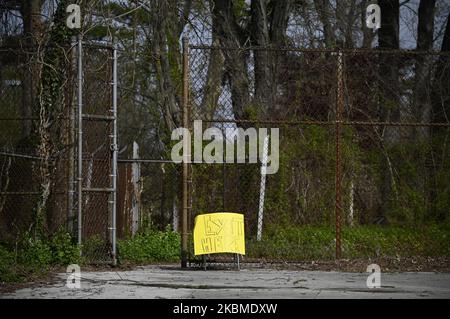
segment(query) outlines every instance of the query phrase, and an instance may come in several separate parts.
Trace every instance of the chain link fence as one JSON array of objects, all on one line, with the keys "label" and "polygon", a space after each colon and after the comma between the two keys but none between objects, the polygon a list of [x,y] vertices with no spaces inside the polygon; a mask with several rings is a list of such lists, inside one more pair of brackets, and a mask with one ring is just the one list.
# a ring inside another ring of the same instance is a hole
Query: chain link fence
[{"label": "chain link fence", "polygon": [[[189,165],[189,234],[193,234],[193,219],[199,214],[222,211],[244,213],[247,253],[243,262],[292,262],[339,258],[425,256],[448,256],[448,244],[449,152],[447,140],[449,132],[449,54],[430,52],[362,50],[326,50],[251,48],[246,49],[200,46],[191,46],[189,54],[189,105],[191,132],[196,121],[202,121],[202,128],[215,127],[222,131],[225,145],[233,140],[226,133],[227,128],[279,129],[279,169],[276,174],[261,176],[261,157],[253,164],[247,154],[246,163],[205,164],[195,163]],[[232,262],[233,256],[212,255],[207,258],[213,265]],[[192,263],[201,265],[204,261],[193,257],[192,242],[189,249]],[[257,236],[262,229],[262,238]]]},{"label": "chain link fence", "polygon": [[[71,50],[67,48],[49,46],[45,48],[25,47],[0,47],[0,90],[1,94],[0,109],[0,215],[1,241],[15,242],[26,232],[30,232],[36,229],[38,204],[47,201],[43,227],[46,232],[52,233],[69,224],[71,203],[68,192],[69,186],[69,168],[71,144],[70,139],[71,131],[68,119],[71,106],[73,89],[70,85],[74,75],[71,68],[66,68],[71,62]],[[47,113],[38,111],[38,92],[50,84],[41,81],[40,74],[45,73],[46,53],[63,56],[58,66],[59,79],[58,105]],[[52,146],[45,150],[42,146],[43,135],[47,137],[46,144]],[[45,195],[47,186],[51,190],[49,195]]]},{"label": "chain link fence", "polygon": [[[81,56],[76,43],[70,47],[64,47],[48,45],[44,47],[0,47],[0,87],[1,91],[0,112],[1,151],[0,156],[0,215],[1,241],[16,242],[26,233],[36,233],[42,220],[42,230],[48,237],[60,230],[70,232],[82,246],[82,254],[87,262],[111,262],[114,258],[111,246],[112,234],[112,144],[114,136],[112,107],[113,97],[113,48],[86,43]],[[41,206],[44,207],[42,217],[37,216]],[[80,103],[83,107],[83,113],[79,115]],[[46,59],[53,58],[51,66]],[[81,145],[82,154],[78,153]],[[77,213],[80,205],[81,214]]]},{"label": "chain link fence", "polygon": [[[82,54],[82,109],[81,132],[78,138],[82,140],[82,161],[81,174],[82,182],[81,186],[82,194],[81,213],[82,219],[80,236],[84,257],[95,262],[112,262],[115,258],[115,250],[113,246],[115,226],[113,224],[113,207],[116,203],[113,197],[114,190],[113,181],[115,172],[113,168],[114,136],[114,127],[115,116],[113,108],[113,87],[114,83],[113,72],[114,63],[113,48],[109,46],[95,45],[83,45]],[[80,179],[80,172],[77,172]]]},{"label": "chain link fence", "polygon": [[[204,259],[193,256],[192,236],[195,215],[206,213],[221,212],[243,213],[245,217],[246,254],[241,261],[246,263],[279,262],[288,263],[309,260],[390,256],[448,256],[449,193],[448,108],[450,97],[449,55],[430,52],[362,50],[321,50],[192,46],[184,53],[189,65],[185,73],[187,99],[184,110],[192,134],[196,122],[201,132],[210,127],[221,131],[224,145],[233,141],[229,129],[266,130],[279,129],[279,148],[277,154],[272,141],[268,144],[269,156],[280,156],[277,173],[262,175],[261,157],[246,150],[245,162],[207,164],[201,161],[185,165],[173,163],[170,157],[172,142],[162,110],[170,100],[165,96],[145,96],[145,87],[136,86],[126,53],[117,60],[119,77],[114,77],[114,50],[110,47],[86,43],[83,47],[81,73],[78,72],[77,47],[55,49],[65,58],[60,66],[62,77],[57,113],[39,114],[37,103],[42,82],[38,75],[46,54],[32,49],[3,47],[0,51],[0,133],[0,240],[15,241],[22,233],[33,229],[36,211],[48,181],[51,185],[45,226],[51,234],[63,227],[79,239],[86,259],[91,262],[110,262],[115,260],[115,230],[119,239],[125,239],[150,226],[165,230],[167,226],[188,236],[188,259],[192,265],[235,263],[235,255],[211,255]],[[52,121],[49,130],[53,147],[51,153],[44,153],[39,146],[45,119]],[[174,126],[181,126],[181,108],[173,114]],[[183,104],[183,98],[171,91],[175,107]],[[118,118],[114,110],[114,83],[117,87]],[[181,93],[183,81],[173,83],[173,89]],[[187,230],[183,229],[185,211]],[[115,122],[120,140],[118,145]],[[203,141],[202,149],[210,142]]]}]

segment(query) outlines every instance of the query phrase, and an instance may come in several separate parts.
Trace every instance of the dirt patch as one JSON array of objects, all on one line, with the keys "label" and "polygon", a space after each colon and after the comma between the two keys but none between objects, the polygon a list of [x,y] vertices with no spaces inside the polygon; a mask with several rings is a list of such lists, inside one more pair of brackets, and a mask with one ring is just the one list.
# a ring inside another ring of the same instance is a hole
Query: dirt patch
[{"label": "dirt patch", "polygon": [[9,282],[11,283],[0,282],[0,294],[8,293],[13,292],[19,289],[34,287],[45,286],[51,284],[55,282],[57,273],[62,269],[56,268],[48,271],[49,272],[42,273],[38,275],[35,274],[28,277],[22,282]]}]

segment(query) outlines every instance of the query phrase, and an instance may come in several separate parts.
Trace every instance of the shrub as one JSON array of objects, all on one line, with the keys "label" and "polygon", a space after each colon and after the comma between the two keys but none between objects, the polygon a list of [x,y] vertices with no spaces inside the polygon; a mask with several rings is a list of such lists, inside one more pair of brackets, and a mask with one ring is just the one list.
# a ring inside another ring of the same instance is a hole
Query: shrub
[{"label": "shrub", "polygon": [[64,231],[60,230],[54,235],[50,241],[50,244],[52,252],[52,263],[58,265],[64,265],[75,264],[80,262],[80,250],[77,244],[73,242],[72,236],[68,233]]},{"label": "shrub", "polygon": [[51,266],[59,265],[60,266],[66,266],[73,263],[80,263],[79,248],[73,241],[70,235],[62,229],[53,235],[51,239],[44,239],[36,238],[27,233],[18,241],[17,246],[13,248],[7,245],[0,245],[0,282],[19,282],[27,279],[28,277],[42,274],[49,270]]},{"label": "shrub", "polygon": [[40,239],[36,239],[31,236],[27,234],[24,237],[22,241],[21,246],[18,252],[18,262],[25,265],[37,270],[46,270],[50,264],[52,260],[52,252],[50,246],[45,241]]},{"label": "shrub", "polygon": [[118,247],[119,257],[122,261],[139,262],[174,262],[180,260],[180,236],[178,233],[171,230],[168,226],[165,231],[159,231],[150,227],[131,238],[124,240],[118,240]]},{"label": "shrub", "polygon": [[0,245],[0,282],[13,282],[20,281],[20,276],[17,274],[15,266],[15,258],[14,253],[10,251],[5,247]]}]

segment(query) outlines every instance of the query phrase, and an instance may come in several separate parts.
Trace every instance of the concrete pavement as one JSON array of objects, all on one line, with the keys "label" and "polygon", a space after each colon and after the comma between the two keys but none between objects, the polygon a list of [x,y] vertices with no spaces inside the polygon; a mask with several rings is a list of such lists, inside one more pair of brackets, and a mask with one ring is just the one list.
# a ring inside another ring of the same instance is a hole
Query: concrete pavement
[{"label": "concrete pavement", "polygon": [[293,298],[450,298],[450,273],[381,273],[381,288],[367,288],[366,283],[368,273],[357,273],[314,271],[299,271],[264,269],[220,270],[182,270],[175,266],[146,266],[127,271],[84,272],[81,268],[81,289],[70,289],[66,287],[67,274],[58,274],[52,284],[36,287],[23,288],[12,293],[0,295],[0,298],[181,298],[259,298],[282,299]]}]

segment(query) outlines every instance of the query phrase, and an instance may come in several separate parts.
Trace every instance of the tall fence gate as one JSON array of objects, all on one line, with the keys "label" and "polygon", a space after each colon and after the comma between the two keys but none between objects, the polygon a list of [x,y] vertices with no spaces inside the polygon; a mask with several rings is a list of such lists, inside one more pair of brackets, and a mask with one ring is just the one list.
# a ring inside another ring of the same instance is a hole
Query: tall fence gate
[{"label": "tall fence gate", "polygon": [[[33,47],[21,46],[0,48],[0,87],[1,91],[0,112],[0,218],[1,240],[16,242],[25,233],[35,231],[37,221],[36,214],[45,197],[46,207],[43,216],[45,233],[52,234],[60,230],[70,231],[82,246],[82,255],[87,262],[116,262],[115,233],[117,149],[117,65],[116,52],[113,46],[84,42],[79,39],[68,48],[49,44],[43,47]],[[60,56],[52,72],[46,64],[46,58]],[[48,108],[45,98],[53,99],[56,107]]]}]

